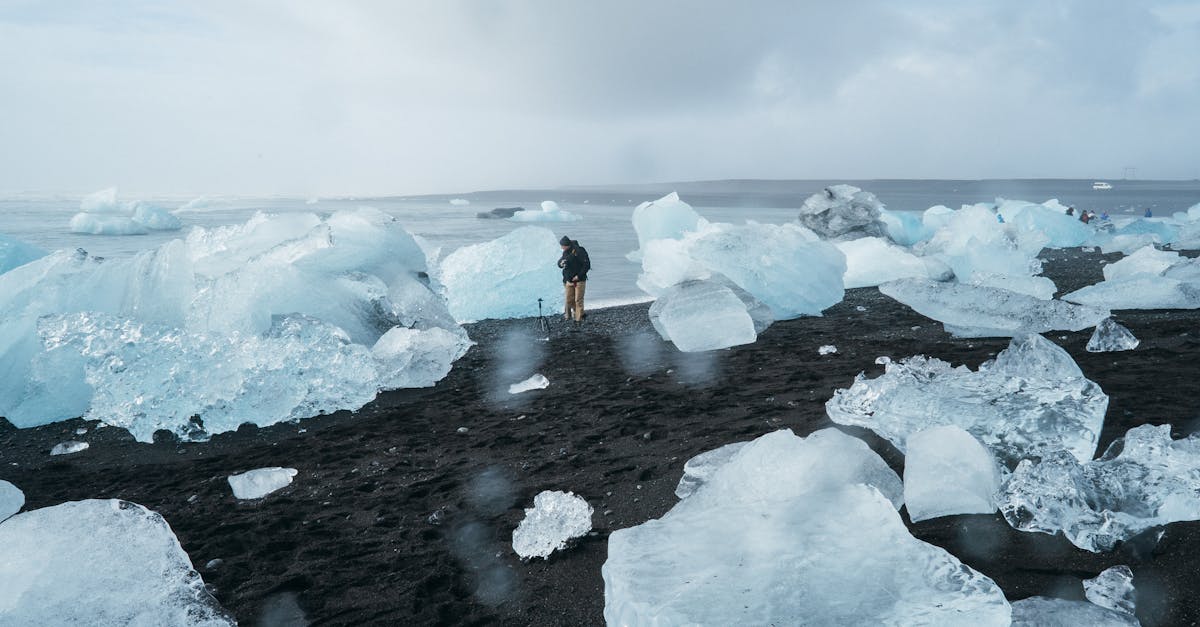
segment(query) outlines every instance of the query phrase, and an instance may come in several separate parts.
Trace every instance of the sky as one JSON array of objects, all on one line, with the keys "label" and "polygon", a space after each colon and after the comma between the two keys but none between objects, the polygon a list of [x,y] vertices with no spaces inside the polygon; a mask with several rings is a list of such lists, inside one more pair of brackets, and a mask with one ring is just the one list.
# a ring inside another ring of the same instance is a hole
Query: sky
[{"label": "sky", "polygon": [[1200,0],[1180,2],[1086,0],[874,1],[477,0],[473,1],[147,0],[0,0],[0,191],[84,192],[111,186],[148,193],[398,195],[574,185],[719,179],[1022,178],[1120,178],[1132,166],[1138,178],[1200,178]]}]

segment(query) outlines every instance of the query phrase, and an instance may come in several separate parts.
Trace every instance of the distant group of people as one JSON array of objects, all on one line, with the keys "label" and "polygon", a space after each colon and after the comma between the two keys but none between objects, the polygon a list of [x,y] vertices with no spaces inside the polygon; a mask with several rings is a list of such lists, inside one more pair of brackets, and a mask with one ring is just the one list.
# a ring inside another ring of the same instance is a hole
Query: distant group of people
[{"label": "distant group of people", "polygon": [[[1082,210],[1079,215],[1079,220],[1086,224],[1098,218],[1095,212],[1087,210]],[[1098,217],[1102,221],[1110,220],[1110,216],[1106,210]],[[1075,211],[1073,206],[1066,208],[1065,214],[1068,216],[1074,216]],[[1147,208],[1147,216],[1149,211]]]}]

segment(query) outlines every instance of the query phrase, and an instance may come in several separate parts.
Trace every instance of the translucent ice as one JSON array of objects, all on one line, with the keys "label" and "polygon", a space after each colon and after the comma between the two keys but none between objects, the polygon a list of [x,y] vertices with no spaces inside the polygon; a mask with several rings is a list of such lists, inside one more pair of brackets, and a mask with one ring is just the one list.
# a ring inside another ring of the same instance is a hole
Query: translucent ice
[{"label": "translucent ice", "polygon": [[66,441],[55,445],[51,450],[49,454],[53,456],[67,455],[81,452],[89,448],[90,444],[86,442],[74,441]]},{"label": "translucent ice", "polygon": [[542,227],[528,226],[519,228],[496,240],[463,247],[445,256],[437,270],[450,313],[461,322],[498,318],[508,318],[534,316],[538,315],[538,299],[543,298],[544,311],[562,311],[564,300],[561,271],[556,265],[561,252],[557,238],[552,231]]},{"label": "translucent ice", "polygon": [[1050,300],[1058,289],[1051,279],[1043,276],[999,275],[987,273],[975,272],[966,283],[975,286],[995,288],[1028,295],[1041,300]]},{"label": "translucent ice", "polygon": [[235,498],[244,500],[261,498],[270,494],[291,484],[298,471],[292,468],[270,467],[261,468],[230,476],[227,479]]},{"label": "translucent ice", "polygon": [[582,219],[579,215],[562,210],[556,201],[542,201],[540,211],[532,210],[523,210],[515,212],[511,217],[510,220],[518,222],[565,222],[576,221]]},{"label": "translucent ice", "polygon": [[734,442],[697,455],[691,458],[685,463],[682,476],[675,490],[675,495],[681,499],[686,498],[702,485],[719,469],[729,462],[740,449],[748,444],[748,442]]},{"label": "translucent ice", "polygon": [[911,246],[932,236],[934,229],[930,228],[924,221],[921,213],[906,211],[891,211],[881,207],[880,212],[880,219],[885,224],[888,237],[893,241],[903,246]]},{"label": "translucent ice", "polygon": [[163,208],[141,201],[132,204],[132,219],[136,222],[151,230],[178,230],[182,228],[182,222],[171,212]]},{"label": "translucent ice", "polygon": [[0,234],[0,275],[12,269],[43,257],[48,253],[39,248],[16,239]]},{"label": "translucent ice", "polygon": [[715,280],[694,280],[684,282],[667,289],[650,307],[649,316],[654,327],[663,339],[673,342],[681,352],[699,352],[752,343],[757,339],[757,334],[773,321],[770,310],[744,291],[727,281]]},{"label": "translucent ice", "polygon": [[800,209],[798,219],[801,224],[824,238],[834,238],[849,239],[860,237],[887,237],[888,230],[881,218],[881,210],[883,206],[874,195],[859,188],[845,184],[830,186],[806,199]]},{"label": "translucent ice", "polygon": [[995,511],[994,494],[1000,485],[1001,475],[993,456],[979,441],[958,426],[947,425],[927,428],[908,437],[904,471],[904,501],[910,517],[913,522],[954,514],[991,513]]},{"label": "translucent ice", "polygon": [[129,216],[85,213],[78,213],[70,219],[69,227],[72,233],[99,235],[143,235],[148,233],[149,229]]},{"label": "translucent ice", "polygon": [[570,540],[584,535],[591,531],[593,508],[581,497],[569,492],[546,490],[535,496],[534,507],[525,509],[525,516],[513,534],[512,546],[515,552],[523,559],[538,557],[545,559],[556,550],[562,550]]},{"label": "translucent ice", "polygon": [[[802,439],[785,430],[766,435],[742,446],[709,471],[708,478],[660,519],[612,532],[602,573],[605,583],[605,618],[608,625],[745,624],[951,624],[969,619],[979,625],[1008,625],[1010,609],[997,585],[968,567],[943,550],[912,538],[897,512],[900,484],[895,474],[862,442],[829,428]],[[880,491],[894,493],[893,501]]]},{"label": "translucent ice", "polygon": [[681,201],[677,193],[673,192],[655,201],[642,203],[635,208],[632,218],[633,226],[638,238],[639,248],[644,248],[647,242],[658,239],[681,239],[685,233],[697,230],[705,221],[686,203]]},{"label": "translucent ice", "polygon": [[508,389],[509,394],[519,394],[528,391],[547,388],[550,384],[547,378],[543,375],[539,373],[532,376],[520,382],[510,385]]},{"label": "translucent ice", "polygon": [[1001,511],[1014,528],[1053,534],[1060,531],[1076,546],[1094,552],[1110,550],[1118,543],[1144,530],[1176,521],[1200,519],[1200,433],[1174,442],[1170,436],[1170,425],[1143,425],[1128,431],[1125,437],[1114,442],[1100,459],[1082,461],[1064,451],[1043,453],[1039,461],[1023,460],[1001,490],[999,498]]},{"label": "translucent ice", "polygon": [[0,480],[0,522],[19,512],[24,505],[25,499],[23,492],[9,481]]},{"label": "translucent ice", "polygon": [[1103,273],[1106,280],[1113,280],[1125,278],[1139,274],[1162,275],[1167,269],[1181,261],[1182,257],[1176,252],[1158,250],[1153,246],[1146,246],[1115,262],[1104,266]]},{"label": "translucent ice", "polygon": [[1006,224],[1013,229],[1035,231],[1046,236],[1048,246],[1059,248],[1080,246],[1090,241],[1096,231],[1090,226],[1080,221],[1077,217],[1065,215],[1065,207],[1054,200],[1039,204],[1016,200],[1000,200],[996,210],[1004,216]]},{"label": "translucent ice", "polygon": [[1077,627],[1085,625],[1089,627],[1139,627],[1140,623],[1132,616],[1087,602],[1039,596],[1019,600],[1012,603],[1012,627]]},{"label": "translucent ice", "polygon": [[1107,318],[1098,325],[1086,346],[1086,350],[1090,352],[1105,352],[1133,350],[1141,343],[1129,330],[1111,318]]},{"label": "translucent ice", "polygon": [[71,232],[98,235],[140,235],[152,230],[179,230],[182,226],[181,221],[170,211],[144,201],[122,202],[117,199],[117,188],[109,188],[85,197],[82,201],[80,207],[81,212],[72,217],[70,224]]},{"label": "translucent ice", "polygon": [[846,272],[844,276],[845,289],[875,286],[885,282],[903,278],[923,278],[945,280],[951,277],[949,268],[935,258],[920,258],[906,249],[895,245],[882,238],[872,237],[864,237],[856,239],[836,242],[837,247],[846,256]]},{"label": "translucent ice", "polygon": [[1115,310],[1132,309],[1191,309],[1200,308],[1200,283],[1181,280],[1166,276],[1157,276],[1142,273],[1119,279],[1108,280],[1076,290],[1063,296],[1064,300],[1091,307]]},{"label": "translucent ice", "polygon": [[0,625],[87,625],[109,627],[136,625],[185,625],[193,627],[231,626],[235,624],[213,599],[165,520],[158,514],[139,505],[117,500],[84,500],[17,514],[0,525]]},{"label": "translucent ice", "polygon": [[1085,595],[1090,602],[1103,607],[1130,615],[1134,614],[1136,607],[1136,594],[1133,582],[1133,574],[1130,568],[1124,564],[1107,569],[1094,578],[1083,581]]},{"label": "translucent ice", "polygon": [[1044,300],[1030,295],[999,288],[913,279],[903,279],[879,285],[880,292],[912,308],[921,314],[943,323],[948,332],[959,337],[1014,337],[1019,335],[1056,330],[1076,331],[1094,326],[1109,316],[1109,310],[1078,305],[1058,300]]},{"label": "translucent ice", "polygon": [[885,361],[885,374],[872,380],[859,375],[850,388],[836,391],[825,407],[829,416],[836,423],[870,428],[904,452],[910,435],[933,426],[957,425],[978,439],[1001,460],[1010,465],[1032,455],[1065,449],[1082,461],[1092,459],[1109,401],[1098,385],[1086,379],[1066,351],[1037,334],[1014,338],[1009,347],[975,371],[926,356],[911,357],[897,362]]}]

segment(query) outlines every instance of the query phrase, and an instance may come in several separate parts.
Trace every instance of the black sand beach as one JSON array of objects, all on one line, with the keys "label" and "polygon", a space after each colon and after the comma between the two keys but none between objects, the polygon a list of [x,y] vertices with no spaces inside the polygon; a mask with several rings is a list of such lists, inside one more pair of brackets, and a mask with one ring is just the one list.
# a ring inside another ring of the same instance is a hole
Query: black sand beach
[{"label": "black sand beach", "polygon": [[[1008,345],[1006,339],[954,339],[929,320],[869,288],[854,290],[823,316],[776,323],[755,344],[703,355],[682,355],[653,335],[644,304],[592,312],[579,329],[555,319],[547,341],[531,320],[489,321],[469,327],[476,345],[435,388],[385,393],[365,408],[262,429],[247,426],[204,443],[135,443],[125,432],[75,420],[21,431],[0,420],[0,475],[26,492],[27,510],[87,498],[122,498],[163,514],[219,601],[245,625],[274,624],[300,611],[317,625],[425,624],[602,625],[604,593],[601,572],[610,532],[660,516],[676,502],[673,492],[685,460],[700,452],[788,427],[801,436],[830,425],[823,403],[861,371],[877,375],[876,357],[925,354],[974,368]],[[1011,601],[1034,595],[1084,598],[1080,581],[1116,564],[1130,565],[1138,591],[1138,616],[1144,625],[1181,625],[1199,622],[1200,522],[1169,524],[1160,540],[1151,531],[1106,554],[1078,550],[1061,537],[1013,531],[998,514],[946,517],[909,526],[918,538],[943,547],[997,582]],[[1083,349],[1092,331],[1049,334],[1111,398],[1099,450],[1138,424],[1172,423],[1176,438],[1200,428],[1195,396],[1200,375],[1200,311],[1142,311],[1115,315],[1143,342],[1136,351],[1092,354]],[[595,533],[549,559],[522,563],[510,548],[511,534],[538,491],[573,490],[595,507]],[[1101,280],[1100,262],[1120,257],[1072,250],[1045,252],[1046,272],[1064,292]],[[294,484],[260,501],[237,502],[225,481],[228,475],[269,465],[298,468]],[[846,429],[867,441],[900,473],[904,459],[889,444],[863,430]],[[551,387],[511,397],[504,388],[538,371],[546,375]],[[64,457],[47,456],[52,445],[71,438],[91,442],[88,451]],[[817,355],[824,344],[837,345],[837,354]]]}]

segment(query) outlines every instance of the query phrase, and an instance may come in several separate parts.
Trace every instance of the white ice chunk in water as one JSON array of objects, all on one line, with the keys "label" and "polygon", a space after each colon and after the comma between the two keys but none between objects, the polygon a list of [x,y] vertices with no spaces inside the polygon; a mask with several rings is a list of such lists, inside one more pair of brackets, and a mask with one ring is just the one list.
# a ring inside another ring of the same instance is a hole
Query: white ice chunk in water
[{"label": "white ice chunk in water", "polygon": [[534,210],[526,210],[516,211],[509,219],[516,222],[568,222],[580,220],[582,216],[562,210],[560,206],[554,201],[547,200],[542,202],[540,211]]},{"label": "white ice chunk in water", "polygon": [[1134,614],[1136,607],[1136,593],[1133,583],[1133,574],[1130,568],[1124,565],[1118,565],[1101,572],[1096,578],[1083,580],[1083,585],[1087,599],[1097,605],[1130,615]]},{"label": "white ice chunk in water", "polygon": [[450,313],[460,322],[497,318],[529,317],[538,315],[538,298],[544,299],[543,312],[562,311],[564,303],[561,270],[556,266],[561,250],[554,233],[543,227],[525,226],[495,240],[459,248],[445,257],[437,270]]},{"label": "white ice chunk in water", "polygon": [[9,481],[0,480],[0,522],[19,512],[24,505],[25,499],[23,492]]},{"label": "white ice chunk in water", "polygon": [[1200,433],[1172,442],[1169,425],[1143,425],[1128,431],[1126,435],[1112,444],[1101,458],[1080,460],[1064,451],[1041,454],[1040,461],[1026,460],[1021,462],[999,493],[999,507],[1011,526],[1021,530],[1053,534],[1060,531],[1076,546],[1094,552],[1110,550],[1119,542],[1150,528],[1177,521],[1200,520]]},{"label": "white ice chunk in water", "polygon": [[1107,318],[1097,325],[1093,334],[1086,345],[1086,350],[1090,352],[1107,352],[1133,350],[1141,343],[1127,328],[1119,324],[1111,318]]},{"label": "white ice chunk in water", "polygon": [[1012,627],[1140,627],[1140,624],[1134,617],[1084,601],[1035,596],[1012,602]]},{"label": "white ice chunk in water", "polygon": [[49,454],[52,456],[67,455],[81,452],[89,448],[90,444],[86,442],[76,441],[66,441],[55,445],[51,450]]},{"label": "white ice chunk in water", "polygon": [[510,385],[508,389],[509,394],[518,394],[533,390],[547,388],[550,384],[547,378],[543,375],[539,373],[531,376],[523,381],[516,383]]},{"label": "white ice chunk in water", "polygon": [[270,494],[291,484],[298,471],[292,468],[273,467],[261,468],[230,476],[227,479],[235,498],[243,500],[261,498]]},{"label": "white ice chunk in water", "polygon": [[564,549],[568,542],[591,531],[593,508],[581,497],[571,492],[545,490],[534,497],[534,507],[525,509],[525,516],[513,534],[512,546],[515,552],[523,559],[538,557],[545,559],[556,550]]},{"label": "white ice chunk in water", "polygon": [[913,522],[954,514],[989,514],[995,511],[994,495],[1001,482],[1001,474],[993,456],[978,440],[958,426],[948,425],[925,429],[910,436],[907,441],[904,472],[904,501],[910,517]]},{"label": "white ice chunk in water", "polygon": [[450,199],[449,204],[456,206],[466,206],[470,205],[470,201],[466,199],[458,198]]},{"label": "white ice chunk in water", "polygon": [[912,308],[922,315],[943,323],[948,332],[958,337],[1011,337],[1054,330],[1076,331],[1094,326],[1109,316],[1109,311],[1056,300],[1043,300],[1029,295],[997,288],[911,279],[904,279],[879,285],[880,292]]},{"label": "white ice chunk in water", "polygon": [[740,289],[723,281],[702,280],[685,282],[667,289],[650,307],[649,314],[652,324],[663,339],[673,342],[678,350],[685,352],[701,352],[752,343],[757,339],[758,328],[751,312],[756,310],[766,321],[762,328],[770,324],[771,315],[769,309],[762,308],[760,303]]},{"label": "white ice chunk in water", "polygon": [[69,226],[71,233],[97,235],[143,235],[148,233],[149,229],[144,225],[134,220],[131,216],[84,213],[77,213],[70,221]]},{"label": "white ice chunk in water", "polygon": [[1183,260],[1180,254],[1176,252],[1158,250],[1153,246],[1146,246],[1113,263],[1104,266],[1103,273],[1105,280],[1115,280],[1141,274],[1148,274],[1153,276],[1162,275],[1167,269]]},{"label": "white ice chunk in water", "polygon": [[830,186],[806,199],[800,209],[798,219],[801,224],[824,238],[851,239],[861,237],[886,237],[888,230],[881,218],[881,210],[883,206],[873,194],[850,185],[843,184]]},{"label": "white ice chunk in water", "polygon": [[823,345],[819,347],[818,352],[819,355],[823,355],[834,354],[838,352],[837,346],[833,345]]},{"label": "white ice chunk in water", "polygon": [[75,233],[99,235],[140,235],[152,230],[179,230],[183,223],[171,212],[163,208],[144,201],[128,202],[117,201],[117,188],[109,188],[85,197],[80,204],[80,212],[70,220],[70,230]]},{"label": "white ice chunk in water", "polygon": [[84,500],[17,514],[0,525],[0,620],[1,625],[85,625],[103,627],[138,625],[186,625],[192,627],[227,627],[235,624],[205,589],[205,585],[163,517],[139,505],[117,500]]},{"label": "white ice chunk in water", "polygon": [[[802,439],[785,430],[746,443],[709,473],[706,481],[659,519],[612,532],[602,573],[605,583],[605,619],[608,625],[753,625],[810,623],[817,625],[872,624],[954,624],[969,620],[975,625],[1008,625],[1011,609],[993,581],[964,565],[946,551],[912,538],[898,514],[900,480],[863,442],[829,428]],[[896,500],[889,500],[876,486],[880,481]]]},{"label": "white ice chunk in water", "polygon": [[1080,460],[1090,460],[1094,454],[1109,400],[1098,385],[1087,379],[1066,351],[1037,334],[1013,339],[1008,348],[974,372],[965,366],[954,367],[936,358],[917,356],[894,362],[887,360],[884,375],[870,380],[859,374],[850,388],[838,390],[826,404],[827,413],[835,423],[869,428],[905,452],[909,436],[932,426],[957,425],[978,439],[1006,464],[1014,464],[1026,457],[1065,449]]},{"label": "white ice chunk in water", "polygon": [[749,442],[734,442],[697,455],[691,458],[685,463],[682,476],[675,490],[675,495],[681,499],[688,497],[711,477],[716,471],[727,463],[743,447]]},{"label": "white ice chunk in water", "polygon": [[179,218],[169,211],[161,207],[143,202],[137,202],[132,205],[132,219],[143,226],[150,230],[179,230],[183,227]]}]

